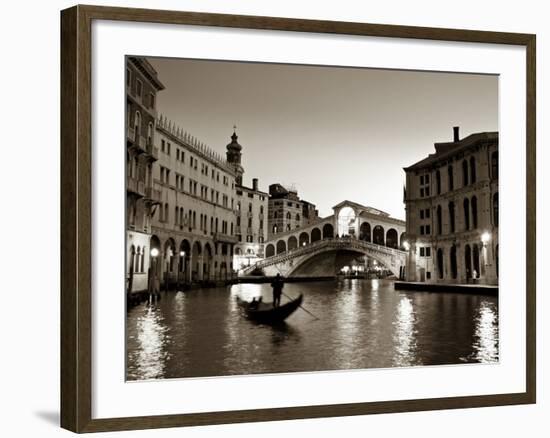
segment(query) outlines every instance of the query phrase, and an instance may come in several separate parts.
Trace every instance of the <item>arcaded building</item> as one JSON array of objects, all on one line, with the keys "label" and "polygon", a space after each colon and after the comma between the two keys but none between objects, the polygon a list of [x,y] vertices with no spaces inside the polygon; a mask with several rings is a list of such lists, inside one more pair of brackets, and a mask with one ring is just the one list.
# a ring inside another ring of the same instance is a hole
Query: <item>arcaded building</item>
[{"label": "arcaded building", "polygon": [[151,64],[142,58],[128,57],[126,63],[126,292],[130,293],[147,289],[148,278],[151,229],[151,218],[153,211],[159,200],[158,193],[153,187],[153,169],[158,157],[158,148],[156,147],[155,132],[157,114],[156,103],[157,92],[164,88]]},{"label": "arcaded building", "polygon": [[234,167],[222,156],[162,116],[157,122],[156,135],[159,152],[158,159],[153,169],[153,189],[159,193],[159,203],[155,206],[152,217],[152,229],[151,246],[159,251],[154,262],[156,273],[164,284],[185,283],[226,279],[233,271],[232,257],[237,239],[235,235],[235,201],[236,175]]},{"label": "arcaded building", "polygon": [[474,133],[460,140],[458,127],[454,127],[453,142],[435,143],[435,152],[422,160],[404,169],[406,174],[406,188],[404,198],[406,206],[406,248],[408,252],[406,267],[406,280],[424,282],[498,284],[499,255],[498,227],[499,223],[498,190],[498,132]]}]

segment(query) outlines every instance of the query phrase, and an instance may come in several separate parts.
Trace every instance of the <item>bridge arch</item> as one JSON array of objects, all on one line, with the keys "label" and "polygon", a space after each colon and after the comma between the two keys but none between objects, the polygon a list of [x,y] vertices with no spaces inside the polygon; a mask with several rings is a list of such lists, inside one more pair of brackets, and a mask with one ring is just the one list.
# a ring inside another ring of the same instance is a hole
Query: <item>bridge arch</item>
[{"label": "bridge arch", "polygon": [[299,246],[301,247],[305,245],[309,244],[310,241],[309,234],[305,232],[301,232],[299,236]]},{"label": "bridge arch", "polygon": [[297,248],[298,246],[298,241],[296,237],[297,236],[290,236],[288,240],[288,249],[289,251]]},{"label": "bridge arch", "polygon": [[390,228],[386,233],[386,246],[392,248],[397,249],[398,247],[398,235],[397,231],[393,228]]},{"label": "bridge arch", "polygon": [[282,239],[277,242],[276,250],[277,254],[279,254],[285,252],[286,252],[286,242]]},{"label": "bridge arch", "polygon": [[316,227],[311,230],[311,242],[315,242],[321,240],[321,232],[319,228]]},{"label": "bridge arch", "polygon": [[359,238],[364,241],[371,242],[371,226],[369,222],[363,222],[360,227],[360,233]]},{"label": "bridge arch", "polygon": [[269,244],[266,246],[265,253],[266,257],[271,257],[275,255],[275,248],[273,244]]},{"label": "bridge arch", "polygon": [[332,238],[334,237],[334,228],[332,224],[328,223],[326,223],[323,227],[322,234],[323,232],[323,239]]},{"label": "bridge arch", "polygon": [[[359,255],[365,255],[375,260],[381,265],[385,267],[389,270],[397,277],[399,277],[400,271],[405,264],[405,253],[400,251],[396,253],[393,249],[381,249],[371,246],[367,246],[373,244],[354,245],[350,247],[336,247],[331,243],[339,241],[334,241],[326,240],[318,247],[316,251],[294,258],[295,261],[284,274],[286,276],[294,276],[305,265],[313,258],[326,253],[342,251]],[[278,270],[284,269],[280,264]]]},{"label": "bridge arch", "polygon": [[373,243],[380,245],[384,245],[384,236],[384,228],[380,225],[376,225],[373,230]]}]

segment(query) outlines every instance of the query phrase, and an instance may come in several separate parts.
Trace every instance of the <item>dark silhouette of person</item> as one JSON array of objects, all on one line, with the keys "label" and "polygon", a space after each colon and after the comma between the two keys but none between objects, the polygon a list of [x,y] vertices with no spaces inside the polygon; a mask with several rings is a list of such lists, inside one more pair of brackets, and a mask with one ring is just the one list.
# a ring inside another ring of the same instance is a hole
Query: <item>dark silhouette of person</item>
[{"label": "dark silhouette of person", "polygon": [[280,274],[281,273],[278,273],[275,278],[273,282],[272,281],[271,286],[273,290],[273,306],[277,308],[280,304],[282,292],[284,286],[284,282]]}]

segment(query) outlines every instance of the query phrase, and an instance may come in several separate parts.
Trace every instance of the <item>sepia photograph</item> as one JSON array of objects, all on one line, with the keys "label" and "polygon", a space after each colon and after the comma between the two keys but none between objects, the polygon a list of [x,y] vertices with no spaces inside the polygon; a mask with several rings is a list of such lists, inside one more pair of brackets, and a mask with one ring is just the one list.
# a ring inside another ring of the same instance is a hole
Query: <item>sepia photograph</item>
[{"label": "sepia photograph", "polygon": [[126,56],[126,104],[126,273],[126,377],[127,381],[450,365],[476,366],[499,362],[499,182],[499,75],[152,57]]}]

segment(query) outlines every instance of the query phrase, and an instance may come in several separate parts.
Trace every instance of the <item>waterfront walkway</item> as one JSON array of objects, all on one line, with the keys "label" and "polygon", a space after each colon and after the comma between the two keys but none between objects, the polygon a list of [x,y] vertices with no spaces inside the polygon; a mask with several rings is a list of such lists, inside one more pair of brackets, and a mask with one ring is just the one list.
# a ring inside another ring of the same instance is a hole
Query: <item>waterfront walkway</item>
[{"label": "waterfront walkway", "polygon": [[394,286],[395,290],[405,290],[429,292],[444,292],[467,293],[493,295],[498,295],[499,287],[496,285],[474,284],[459,284],[437,283],[412,282],[395,281]]}]

